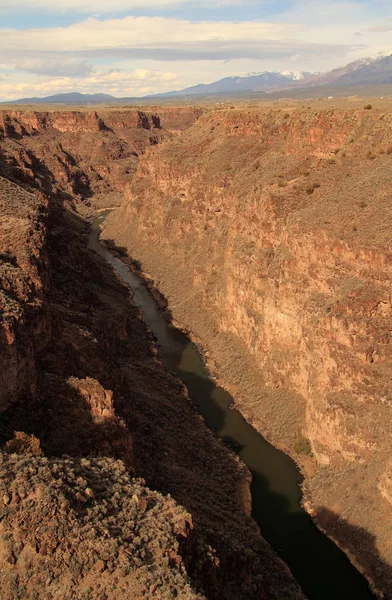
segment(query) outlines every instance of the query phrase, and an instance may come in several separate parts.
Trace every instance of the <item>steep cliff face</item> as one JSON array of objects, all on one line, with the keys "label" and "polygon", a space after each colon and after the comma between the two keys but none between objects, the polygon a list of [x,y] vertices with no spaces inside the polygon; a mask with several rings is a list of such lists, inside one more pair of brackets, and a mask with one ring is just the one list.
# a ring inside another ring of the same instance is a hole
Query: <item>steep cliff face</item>
[{"label": "steep cliff face", "polygon": [[[125,170],[134,143],[140,155],[154,143],[173,134],[160,129],[157,116],[115,112],[107,114],[73,113],[14,113],[2,116],[3,128],[0,152],[2,335],[1,341],[0,442],[1,493],[0,498],[0,564],[2,588],[12,600],[30,592],[48,600],[67,590],[77,599],[128,598],[239,599],[299,599],[304,597],[289,571],[261,537],[254,522],[245,514],[237,495],[249,474],[237,457],[212,435],[191,405],[183,385],[158,362],[153,341],[126,288],[103,259],[87,249],[89,226],[85,219],[88,199],[110,203],[113,196],[133,174]],[[35,453],[37,457],[8,455],[16,450]],[[88,176],[88,185],[80,187],[78,172]],[[105,174],[96,175],[105,166]]]},{"label": "steep cliff face", "polygon": [[46,193],[61,192],[67,205],[75,209],[75,202],[82,200],[87,210],[94,196],[94,206],[118,204],[125,185],[135,173],[138,158],[149,145],[158,143],[164,134],[160,124],[160,119],[155,114],[138,111],[66,112],[41,113],[17,111],[8,113],[0,111],[0,131],[1,149],[5,156],[4,161],[15,169],[20,180],[40,186]]},{"label": "steep cliff face", "polygon": [[169,106],[163,107],[159,106],[154,109],[159,116],[162,127],[172,132],[184,131],[196,122],[203,113],[204,109],[197,107],[173,107]]},{"label": "steep cliff face", "polygon": [[[128,249],[168,299],[174,318],[201,341],[213,371],[231,391],[243,412],[262,433],[294,455],[301,449],[301,435],[309,439],[317,466],[316,474],[306,482],[307,497],[319,522],[345,547],[378,585],[391,595],[392,546],[389,462],[392,414],[392,351],[390,341],[392,250],[390,239],[392,212],[390,200],[392,114],[358,110],[315,110],[311,107],[297,110],[225,110],[206,113],[179,138],[165,142],[144,154],[122,207],[109,218],[103,236]],[[343,528],[323,521],[324,507],[370,534],[367,539],[349,537]]]},{"label": "steep cliff face", "polygon": [[138,111],[97,113],[93,112],[64,112],[43,113],[17,111],[13,112],[0,112],[0,165],[1,187],[0,191],[1,227],[0,247],[1,259],[1,333],[2,339],[1,352],[2,368],[0,374],[3,392],[0,405],[3,410],[11,401],[36,390],[36,356],[49,341],[51,322],[51,314],[45,308],[45,290],[50,276],[47,249],[47,232],[44,223],[48,216],[48,197],[57,198],[57,203],[80,211],[84,214],[91,212],[89,197],[95,196],[98,206],[102,196],[104,204],[118,203],[126,181],[130,180],[135,169],[138,155],[150,144],[158,143],[162,136],[159,117]]}]

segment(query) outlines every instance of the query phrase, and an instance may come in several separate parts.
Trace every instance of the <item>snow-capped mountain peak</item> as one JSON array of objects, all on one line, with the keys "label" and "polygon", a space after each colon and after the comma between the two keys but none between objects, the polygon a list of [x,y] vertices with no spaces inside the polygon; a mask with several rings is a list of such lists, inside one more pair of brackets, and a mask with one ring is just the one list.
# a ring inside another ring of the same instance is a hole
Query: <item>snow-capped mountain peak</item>
[{"label": "snow-capped mountain peak", "polygon": [[304,79],[310,75],[310,73],[306,73],[300,70],[293,71],[291,70],[287,70],[279,73],[281,74],[281,75],[288,78],[289,79],[294,81],[298,81]]},{"label": "snow-capped mountain peak", "polygon": [[368,58],[370,59],[363,59],[368,61],[370,62],[390,57],[391,55],[392,57],[392,50],[387,51],[381,52],[380,52],[370,57]]},{"label": "snow-capped mountain peak", "polygon": [[275,76],[279,77],[284,78],[291,81],[298,81],[310,76],[312,74],[304,72],[300,70],[287,70],[280,72],[265,71],[257,72],[250,72],[243,77],[261,77],[265,76],[271,78]]}]

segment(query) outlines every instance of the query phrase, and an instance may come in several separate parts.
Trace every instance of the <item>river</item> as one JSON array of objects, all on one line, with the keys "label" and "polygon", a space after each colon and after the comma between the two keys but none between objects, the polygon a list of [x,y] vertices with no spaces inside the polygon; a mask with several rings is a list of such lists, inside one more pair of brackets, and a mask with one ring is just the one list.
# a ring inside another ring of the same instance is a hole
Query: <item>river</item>
[{"label": "river", "polygon": [[271,445],[246,421],[238,410],[232,408],[234,400],[225,390],[214,383],[210,378],[197,348],[184,333],[165,319],[144,282],[121,261],[102,245],[99,240],[101,226],[109,211],[102,213],[93,221],[89,241],[89,247],[105,258],[133,292],[133,301],[141,310],[144,320],[156,337],[160,357],[167,368],[178,376],[188,388],[190,397],[195,407],[203,416],[208,427],[236,451],[252,473],[251,495],[252,499],[252,516],[259,526],[262,534],[288,566],[310,600],[375,600],[366,580],[354,567],[343,552],[324,534],[318,529],[301,505],[301,474],[295,463],[285,454]]}]

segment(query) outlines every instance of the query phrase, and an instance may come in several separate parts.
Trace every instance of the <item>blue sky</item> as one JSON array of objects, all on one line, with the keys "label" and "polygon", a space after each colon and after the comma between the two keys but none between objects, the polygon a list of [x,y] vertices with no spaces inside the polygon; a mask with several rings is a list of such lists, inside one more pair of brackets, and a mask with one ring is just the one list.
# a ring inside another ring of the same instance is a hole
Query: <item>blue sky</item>
[{"label": "blue sky", "polygon": [[183,0],[32,0],[0,0],[0,98],[9,100],[27,96],[43,96],[64,91],[104,92],[119,96],[136,96],[182,88],[198,83],[207,83],[227,76],[265,70],[277,71],[288,70],[324,71],[360,58],[392,50],[392,8],[390,0],[367,1],[363,0],[298,0],[292,1],[246,0]]},{"label": "blue sky", "polygon": [[[240,21],[255,19],[268,19],[288,11],[295,3],[288,1],[274,2],[270,1],[260,2],[229,3],[203,4],[195,2],[164,4],[156,4],[148,6],[148,1],[143,7],[141,3],[128,10],[106,11],[101,11],[100,19],[111,18],[123,18],[127,16],[158,16],[185,19],[194,21],[213,20]],[[11,2],[2,20],[2,26],[22,29],[44,27],[67,26],[82,20],[88,15],[98,15],[100,11],[75,9],[67,10],[66,6],[60,11],[53,2],[51,6],[49,2],[43,4],[42,8],[38,7],[34,10],[32,3],[26,2],[16,6]],[[28,10],[30,3],[33,10]],[[78,6],[84,7],[81,1]],[[113,6],[109,1],[107,6]],[[131,6],[132,2],[127,3]]]}]

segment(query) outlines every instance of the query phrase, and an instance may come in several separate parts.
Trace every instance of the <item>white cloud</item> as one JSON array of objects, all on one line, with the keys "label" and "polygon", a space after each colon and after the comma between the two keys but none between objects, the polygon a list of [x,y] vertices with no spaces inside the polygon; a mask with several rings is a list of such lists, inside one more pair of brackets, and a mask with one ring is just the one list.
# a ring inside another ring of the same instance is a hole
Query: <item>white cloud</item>
[{"label": "white cloud", "polygon": [[197,22],[159,17],[128,17],[121,19],[114,19],[102,21],[92,18],[68,27],[59,27],[48,29],[33,29],[25,31],[5,29],[0,30],[0,52],[3,57],[22,57],[27,53],[31,57],[80,56],[84,58],[126,58],[168,61],[179,60],[224,60],[237,58],[262,59],[268,57],[279,57],[289,59],[292,55],[299,56],[319,55],[346,56],[352,46],[344,44],[317,43],[317,40],[302,41],[298,36],[299,27],[288,23],[269,23],[258,21],[231,22],[227,21],[209,21]]},{"label": "white cloud", "polygon": [[[299,0],[292,3],[292,10],[268,22],[253,20],[239,21],[192,21],[176,18],[144,17],[107,18],[103,21],[93,16],[70,26],[23,30],[0,28],[0,69],[4,77],[0,84],[0,98],[14,99],[22,96],[47,95],[61,91],[106,92],[119,96],[133,96],[179,89],[198,83],[207,83],[227,76],[244,74],[252,71],[298,69],[317,71],[331,69],[346,63],[390,48],[390,34],[384,29],[390,23],[382,19],[381,14],[375,19],[365,2],[330,0]],[[94,14],[105,12],[107,5],[113,12],[123,3],[129,8],[128,0],[104,0],[65,0],[61,4],[49,0],[1,0],[0,12],[11,7],[41,7],[48,5],[68,7],[94,6]],[[146,0],[143,6],[152,6],[156,0]],[[376,35],[368,29],[381,28]],[[256,4],[259,0],[248,0]]]},{"label": "white cloud", "polygon": [[118,96],[137,96],[158,91],[163,86],[173,86],[178,78],[177,73],[156,71],[145,69],[136,69],[132,71],[118,70],[111,70],[107,71],[97,70],[85,77],[50,77],[36,81],[27,78],[24,82],[11,75],[6,80],[0,81],[0,97],[6,100],[10,100],[28,96],[44,96],[62,92],[79,91],[83,93],[103,92]]},{"label": "white cloud", "polygon": [[369,27],[367,31],[371,32],[382,33],[392,31],[392,17],[389,17],[385,19],[385,20],[382,24]]},{"label": "white cloud", "polygon": [[[290,23],[296,22],[298,26],[295,34],[296,38],[309,43],[317,40],[320,44],[333,43],[338,46],[343,44],[351,48],[344,60],[337,62],[332,55],[328,57],[319,55],[318,60],[318,70],[326,70],[340,66],[352,61],[382,52],[388,51],[392,45],[390,35],[386,32],[381,32],[376,36],[368,30],[380,24],[380,20],[390,14],[390,0],[377,0],[373,2],[350,0],[299,0],[293,4],[292,9],[280,17]],[[306,68],[305,63],[302,68]]]},{"label": "white cloud", "polygon": [[[93,65],[88,60],[68,59],[57,60],[36,58],[17,59],[12,66],[17,70],[42,75],[61,77],[79,77],[87,75],[93,71]],[[7,66],[11,66],[10,62]]]}]

